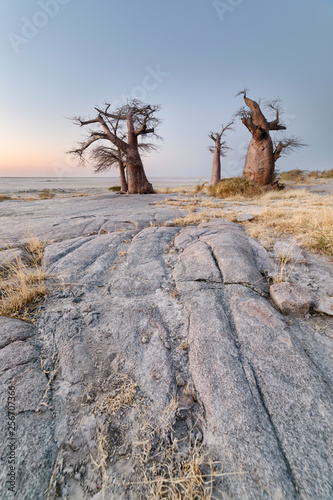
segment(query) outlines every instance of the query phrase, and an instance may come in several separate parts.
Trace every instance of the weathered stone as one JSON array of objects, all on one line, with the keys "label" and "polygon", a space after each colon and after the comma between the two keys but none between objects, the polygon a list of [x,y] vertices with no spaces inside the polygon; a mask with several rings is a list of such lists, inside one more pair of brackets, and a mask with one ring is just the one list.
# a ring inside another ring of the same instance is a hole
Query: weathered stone
[{"label": "weathered stone", "polygon": [[0,338],[0,349],[11,343],[18,340],[22,341],[31,337],[35,336],[37,333],[35,326],[28,322],[24,321],[3,316],[0,316],[0,329],[1,333]]},{"label": "weathered stone", "polygon": [[256,265],[260,273],[270,277],[273,273],[276,266],[274,262],[270,257],[265,249],[255,240],[249,238],[249,243],[252,248],[255,260]]},{"label": "weathered stone", "polygon": [[304,315],[308,312],[311,304],[311,296],[307,288],[303,286],[287,282],[283,282],[270,286],[270,295],[276,305],[281,310],[282,314],[295,316]]},{"label": "weathered stone", "polygon": [[236,220],[238,222],[244,222],[251,221],[256,217],[252,214],[242,214],[238,216],[237,215]]},{"label": "weathered stone", "polygon": [[[35,340],[38,334],[35,326],[26,322],[10,318],[0,317],[0,331],[2,339],[0,353],[0,441],[2,445],[1,455],[3,463],[0,474],[0,484],[3,498],[11,498],[12,494],[8,490],[8,464],[10,449],[7,444],[15,443],[15,487],[17,492],[16,496],[20,499],[29,498],[43,499],[49,483],[50,473],[58,449],[53,441],[52,416],[45,405],[43,414],[36,412],[42,402],[47,385],[47,379],[41,368],[40,355],[41,357],[40,343]],[[10,435],[8,422],[10,422],[15,414],[14,426],[10,427],[15,429],[14,436]],[[10,436],[16,439],[10,440]]]},{"label": "weathered stone", "polygon": [[333,297],[327,296],[323,296],[325,297],[321,297],[315,305],[314,309],[318,312],[333,316]]},{"label": "weathered stone", "polygon": [[[36,326],[8,318],[0,318],[1,342],[0,358],[6,371],[1,372],[1,425],[6,422],[6,388],[13,380],[17,388],[17,424],[20,447],[18,454],[18,499],[33,498],[56,498],[132,500],[149,497],[140,463],[144,458],[146,475],[160,466],[158,459],[170,442],[176,460],[187,457],[189,446],[202,441],[205,453],[214,457],[225,476],[215,478],[212,496],[238,499],[331,498],[333,494],[331,443],[333,415],[332,402],[333,361],[331,357],[333,342],[327,334],[314,331],[311,321],[295,317],[291,327],[267,299],[268,284],[262,275],[272,265],[266,252],[257,242],[249,240],[241,226],[217,219],[195,227],[174,228],[162,225],[182,213],[178,207],[147,205],[151,201],[164,199],[162,195],[126,197],[95,196],[88,199],[48,200],[43,203],[44,217],[30,220],[37,233],[56,240],[48,243],[43,262],[68,285],[50,292]],[[330,266],[323,261],[317,272],[316,262],[309,256],[308,274],[296,264],[298,281],[320,283],[320,291],[329,289]],[[13,240],[23,243],[25,214],[13,229]],[[1,426],[0,443],[6,443],[6,428]],[[0,473],[1,489],[5,488],[5,470]],[[42,205],[38,201],[27,205],[36,211]],[[8,229],[9,217],[1,231]],[[326,324],[331,318],[318,318]]]},{"label": "weathered stone", "polygon": [[216,264],[210,247],[202,241],[198,241],[188,246],[184,251],[174,270],[174,279],[179,282],[182,281],[199,281],[222,282],[222,278],[221,273]]}]

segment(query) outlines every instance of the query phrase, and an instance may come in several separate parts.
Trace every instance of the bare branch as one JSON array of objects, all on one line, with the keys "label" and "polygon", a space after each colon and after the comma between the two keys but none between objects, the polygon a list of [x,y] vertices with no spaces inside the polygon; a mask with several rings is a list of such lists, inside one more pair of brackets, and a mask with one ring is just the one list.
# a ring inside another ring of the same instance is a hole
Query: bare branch
[{"label": "bare branch", "polygon": [[238,96],[243,94],[245,98],[247,93],[247,92],[249,89],[245,87],[244,88],[244,89],[238,92],[235,96],[235,97],[239,97]]},{"label": "bare branch", "polygon": [[232,126],[234,123],[233,119],[231,122],[226,125],[227,126],[222,125],[222,129],[220,133],[210,132],[208,136],[214,141],[215,145],[214,147],[210,147],[208,148],[210,152],[214,153],[216,149],[218,150],[221,157],[227,156],[226,155],[227,151],[232,149],[226,145],[226,141],[221,141],[221,139],[224,133],[228,130],[234,130]]},{"label": "bare branch", "polygon": [[274,145],[274,161],[277,161],[277,159],[284,155],[286,155],[302,147],[304,147],[309,146],[306,144],[301,142],[301,139],[295,136],[292,136],[288,138],[284,138],[278,142],[274,142],[273,147]]},{"label": "bare branch", "polygon": [[98,146],[91,151],[89,158],[94,164],[95,172],[101,172],[107,170],[111,168],[118,168],[119,163],[125,163],[125,157],[120,150],[104,146]]},{"label": "bare branch", "polygon": [[282,124],[280,124],[279,119],[280,121],[281,107],[281,102],[279,98],[278,98],[271,101],[266,101],[264,105],[267,108],[274,111],[276,116],[274,120],[270,122],[268,122],[269,129],[272,130],[285,130],[286,126]]}]

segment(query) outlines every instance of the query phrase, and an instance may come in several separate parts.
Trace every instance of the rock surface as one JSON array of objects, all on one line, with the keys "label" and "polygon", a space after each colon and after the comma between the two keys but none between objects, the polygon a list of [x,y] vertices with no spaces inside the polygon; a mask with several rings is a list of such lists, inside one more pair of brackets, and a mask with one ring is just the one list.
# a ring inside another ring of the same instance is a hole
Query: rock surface
[{"label": "rock surface", "polygon": [[237,215],[236,220],[238,222],[242,222],[251,221],[256,217],[252,214],[242,214],[238,216]]},{"label": "rock surface", "polygon": [[[13,240],[18,246],[24,238],[23,226],[30,220],[35,232],[49,240],[43,259],[49,270],[62,278],[62,286],[50,292],[35,326],[9,318],[0,318],[1,400],[1,458],[5,465],[8,458],[6,401],[9,384],[16,387],[16,421],[17,427],[16,482],[18,499],[123,499],[154,498],[157,477],[162,477],[167,465],[188,460],[192,448],[217,462],[213,496],[220,499],[330,499],[333,495],[332,463],[333,413],[332,386],[333,381],[332,338],[328,328],[318,331],[310,319],[296,318],[291,322],[272,307],[269,301],[269,285],[264,275],[272,259],[259,244],[248,238],[241,226],[218,219],[198,226],[172,227],[169,222],[183,213],[177,208],[149,206],[152,198],[163,199],[162,195],[124,197],[96,197],[59,202],[35,202],[35,217],[22,215],[13,231]],[[6,487],[6,470],[4,466],[0,474],[2,498],[14,498]],[[4,220],[3,231],[9,228],[12,215]],[[42,215],[36,215],[39,205],[45,208]]]},{"label": "rock surface", "polygon": [[318,312],[333,316],[333,297],[328,296],[324,296],[320,298],[315,307],[315,310]]},{"label": "rock surface", "polygon": [[310,293],[306,287],[292,283],[286,282],[282,282],[270,286],[270,295],[276,305],[281,310],[282,314],[294,316],[304,315],[308,313],[311,302],[311,297]]}]

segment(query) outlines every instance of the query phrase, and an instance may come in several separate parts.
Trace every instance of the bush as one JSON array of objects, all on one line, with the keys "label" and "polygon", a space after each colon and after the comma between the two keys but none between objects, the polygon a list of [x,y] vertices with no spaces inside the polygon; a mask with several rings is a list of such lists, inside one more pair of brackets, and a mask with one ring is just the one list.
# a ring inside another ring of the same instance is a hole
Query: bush
[{"label": "bush", "polygon": [[283,181],[294,181],[299,182],[297,181],[302,181],[305,179],[306,173],[305,171],[297,169],[296,169],[285,172],[282,172],[280,175],[280,179]]},{"label": "bush", "polygon": [[220,198],[237,197],[251,198],[260,195],[264,192],[260,186],[253,182],[243,177],[237,177],[233,178],[224,179],[214,186],[208,186],[208,195]]},{"label": "bush", "polygon": [[121,186],[112,186],[107,189],[114,192],[118,192],[121,191]]},{"label": "bush", "polygon": [[322,173],[321,171],[321,177],[324,178],[333,178],[333,169],[331,169],[327,171],[325,169]]},{"label": "bush", "polygon": [[39,197],[42,199],[50,199],[55,197],[55,194],[53,193],[48,189],[45,189],[39,193]]}]

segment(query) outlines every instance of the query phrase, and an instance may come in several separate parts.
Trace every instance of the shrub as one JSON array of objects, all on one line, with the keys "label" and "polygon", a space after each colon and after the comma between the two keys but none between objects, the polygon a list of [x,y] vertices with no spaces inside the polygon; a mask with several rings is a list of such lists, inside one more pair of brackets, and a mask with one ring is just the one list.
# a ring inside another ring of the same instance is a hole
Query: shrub
[{"label": "shrub", "polygon": [[282,172],[280,175],[280,179],[283,181],[294,181],[299,182],[297,181],[302,181],[305,179],[306,173],[305,171],[297,169],[294,169],[286,172]]},{"label": "shrub", "polygon": [[50,199],[55,197],[55,194],[53,193],[48,189],[45,189],[39,193],[39,197],[42,199]]},{"label": "shrub", "polygon": [[121,187],[119,186],[112,186],[107,189],[114,192],[118,192],[121,191]]},{"label": "shrub", "polygon": [[324,178],[333,178],[333,169],[331,169],[327,171],[325,169],[322,173],[321,171],[321,177]]},{"label": "shrub", "polygon": [[237,177],[233,178],[224,179],[214,186],[208,186],[208,195],[213,196],[220,198],[238,197],[249,198],[255,197],[262,194],[264,191],[260,186],[244,177]]}]

